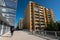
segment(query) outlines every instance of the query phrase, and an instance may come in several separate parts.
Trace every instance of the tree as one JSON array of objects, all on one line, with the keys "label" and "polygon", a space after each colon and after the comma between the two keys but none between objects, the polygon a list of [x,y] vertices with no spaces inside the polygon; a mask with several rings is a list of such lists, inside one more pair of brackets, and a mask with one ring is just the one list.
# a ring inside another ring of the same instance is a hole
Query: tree
[{"label": "tree", "polygon": [[57,23],[58,29],[60,32],[60,21],[55,22]]},{"label": "tree", "polygon": [[51,20],[47,25],[47,26],[46,30],[53,31],[58,31],[58,28],[57,23]]}]

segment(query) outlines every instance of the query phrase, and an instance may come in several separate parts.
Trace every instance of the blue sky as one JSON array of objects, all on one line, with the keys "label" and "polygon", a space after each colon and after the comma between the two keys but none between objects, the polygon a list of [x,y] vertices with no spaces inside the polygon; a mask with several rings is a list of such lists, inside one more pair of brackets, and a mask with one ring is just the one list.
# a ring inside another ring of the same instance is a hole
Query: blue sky
[{"label": "blue sky", "polygon": [[[56,21],[60,21],[60,0],[32,0],[32,1],[37,3],[41,5],[42,6],[43,6],[47,8],[51,8],[54,12],[55,19]],[[16,15],[16,17],[15,26],[18,22],[19,18],[23,18],[24,16],[24,10],[28,3],[28,0],[18,0],[17,10]]]}]

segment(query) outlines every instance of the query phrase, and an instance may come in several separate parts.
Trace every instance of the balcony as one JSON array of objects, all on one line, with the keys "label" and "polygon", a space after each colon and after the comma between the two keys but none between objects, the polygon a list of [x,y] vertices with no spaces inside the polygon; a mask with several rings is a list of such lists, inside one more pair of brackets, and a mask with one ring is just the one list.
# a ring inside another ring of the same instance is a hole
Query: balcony
[{"label": "balcony", "polygon": [[40,16],[40,18],[44,18],[44,16]]},{"label": "balcony", "polygon": [[39,13],[38,12],[34,12],[35,15],[39,15]]},{"label": "balcony", "polygon": [[44,20],[43,16],[41,19],[40,17],[40,20]]},{"label": "balcony", "polygon": [[48,16],[48,18],[51,18],[51,16]]},{"label": "balcony", "polygon": [[35,25],[35,27],[41,27],[39,25]]},{"label": "balcony", "polygon": [[51,18],[48,18],[48,20],[51,20]]},{"label": "balcony", "polygon": [[35,22],[35,24],[39,24],[39,22]]},{"label": "balcony", "polygon": [[39,23],[43,25],[44,23],[45,22],[41,22]]},{"label": "balcony", "polygon": [[36,19],[39,19],[39,16],[35,16]]},{"label": "balcony", "polygon": [[40,21],[44,21],[44,19],[40,19]]},{"label": "balcony", "polygon": [[37,15],[35,15],[35,17],[40,17]]},{"label": "balcony", "polygon": [[41,25],[41,27],[45,27],[45,25]]},{"label": "balcony", "polygon": [[47,15],[50,16],[51,16],[51,13],[49,11]]},{"label": "balcony", "polygon": [[40,15],[45,15],[42,13],[40,13]]},{"label": "balcony", "polygon": [[39,20],[35,20],[35,22],[39,22]]},{"label": "balcony", "polygon": [[40,8],[40,10],[43,10],[43,8]]},{"label": "balcony", "polygon": [[40,9],[38,7],[34,7],[34,10],[37,11]]},{"label": "balcony", "polygon": [[40,20],[37,18],[35,18],[35,20]]}]

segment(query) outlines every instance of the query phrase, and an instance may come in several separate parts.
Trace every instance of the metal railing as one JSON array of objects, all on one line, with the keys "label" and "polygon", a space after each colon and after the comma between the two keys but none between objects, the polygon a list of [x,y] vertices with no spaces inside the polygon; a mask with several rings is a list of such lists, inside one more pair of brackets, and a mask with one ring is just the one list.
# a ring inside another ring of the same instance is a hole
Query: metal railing
[{"label": "metal railing", "polygon": [[60,37],[60,31],[35,31],[37,32],[33,31],[32,30],[32,34],[36,34],[46,36],[53,37],[57,38]]}]

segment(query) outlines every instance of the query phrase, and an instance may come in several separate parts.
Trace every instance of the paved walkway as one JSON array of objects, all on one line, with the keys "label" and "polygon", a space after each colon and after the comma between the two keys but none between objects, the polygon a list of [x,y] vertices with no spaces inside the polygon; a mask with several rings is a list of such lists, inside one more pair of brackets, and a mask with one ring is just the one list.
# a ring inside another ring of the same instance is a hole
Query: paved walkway
[{"label": "paved walkway", "polygon": [[0,37],[0,40],[46,40],[48,39],[41,38],[28,33],[25,31],[15,31],[13,36],[11,38],[10,33],[10,32],[7,33]]}]

